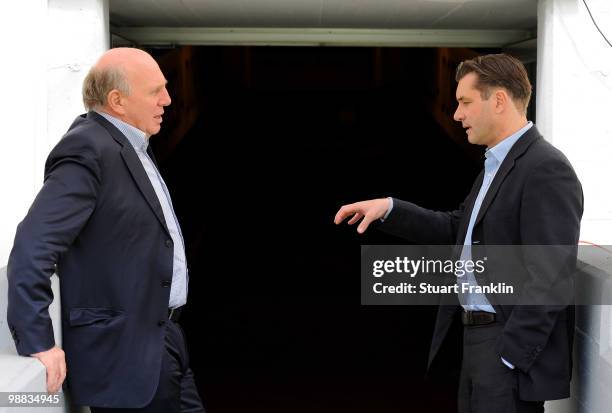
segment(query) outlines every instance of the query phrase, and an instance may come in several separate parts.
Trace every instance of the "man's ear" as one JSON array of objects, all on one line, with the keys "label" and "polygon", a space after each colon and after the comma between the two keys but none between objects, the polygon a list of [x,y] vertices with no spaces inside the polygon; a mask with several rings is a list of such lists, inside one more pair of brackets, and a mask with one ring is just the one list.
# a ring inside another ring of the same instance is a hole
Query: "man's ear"
[{"label": "man's ear", "polygon": [[507,109],[507,105],[511,102],[507,93],[504,89],[497,89],[495,92],[494,96],[495,100],[495,113],[501,113],[505,110]]},{"label": "man's ear", "polygon": [[110,108],[115,112],[119,114],[124,115],[125,113],[124,102],[123,98],[121,94],[117,89],[113,89],[108,93],[107,98],[107,103]]}]

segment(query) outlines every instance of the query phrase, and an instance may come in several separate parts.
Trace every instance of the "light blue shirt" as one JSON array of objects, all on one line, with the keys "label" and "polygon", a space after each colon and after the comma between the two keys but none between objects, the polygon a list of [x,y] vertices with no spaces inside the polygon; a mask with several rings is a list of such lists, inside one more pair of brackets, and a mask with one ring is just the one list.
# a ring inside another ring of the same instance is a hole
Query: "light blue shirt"
[{"label": "light blue shirt", "polygon": [[159,201],[162,209],[166,224],[173,242],[174,247],[173,264],[173,270],[169,304],[169,308],[175,308],[183,305],[187,302],[188,279],[184,242],[179,223],[174,211],[169,191],[162,177],[147,153],[148,143],[148,138],[145,132],[121,120],[101,111],[97,112],[122,132],[134,148],[151,183]]},{"label": "light blue shirt", "polygon": [[[471,256],[472,234],[476,219],[488,190],[500,166],[513,146],[523,134],[529,130],[534,124],[530,121],[525,126],[496,145],[485,152],[485,170],[482,184],[474,204],[467,231],[460,260],[471,260]],[[483,311],[496,313],[484,294],[459,294],[459,299],[461,304],[465,311]],[[473,272],[466,272],[465,276],[465,281],[458,279],[458,282],[467,282],[471,285],[477,285]],[[390,203],[388,210],[381,220],[383,221],[387,219],[393,208],[393,199],[389,197]],[[503,358],[501,358],[502,362],[511,369],[515,369],[513,365]]]},{"label": "light blue shirt", "polygon": [[[492,182],[500,166],[513,146],[524,133],[532,127],[532,122],[528,122],[528,124],[493,147],[486,150],[483,181],[472,210],[461,256],[461,260],[472,260],[471,249],[473,228],[483,201]],[[483,311],[495,313],[494,307],[492,307],[484,294],[474,294],[460,294],[459,297],[463,308],[467,311]],[[466,272],[465,279],[471,285],[477,285],[473,272]]]},{"label": "light blue shirt", "polygon": [[[500,166],[511,149],[521,136],[533,126],[533,122],[529,122],[522,128],[485,152],[485,163],[483,181],[475,202],[470,219],[461,256],[461,260],[472,260],[471,250],[473,228],[484,199],[491,184]],[[459,299],[461,304],[465,311],[482,311],[494,313],[496,312],[484,294],[469,293],[467,294],[459,294]],[[466,272],[465,279],[470,285],[477,285],[473,272]],[[509,362],[502,357],[501,360],[507,367],[514,369],[514,365]]]}]

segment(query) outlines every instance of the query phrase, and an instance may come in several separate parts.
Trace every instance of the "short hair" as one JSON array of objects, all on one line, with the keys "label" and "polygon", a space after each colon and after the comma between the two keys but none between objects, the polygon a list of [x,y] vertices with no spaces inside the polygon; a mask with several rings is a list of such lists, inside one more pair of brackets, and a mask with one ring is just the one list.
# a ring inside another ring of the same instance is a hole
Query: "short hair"
[{"label": "short hair", "polygon": [[98,109],[105,105],[108,94],[115,89],[126,95],[130,95],[130,87],[123,70],[119,67],[106,67],[101,69],[95,66],[90,69],[84,80],[82,91],[83,102],[86,110]]},{"label": "short hair", "polygon": [[461,62],[457,68],[455,78],[458,83],[465,76],[470,73],[474,73],[478,76],[474,87],[481,92],[481,97],[486,100],[491,96],[491,89],[495,87],[500,87],[505,89],[510,94],[518,109],[526,113],[532,91],[532,86],[529,80],[527,72],[524,66],[518,59],[506,54],[491,54],[481,56]]}]

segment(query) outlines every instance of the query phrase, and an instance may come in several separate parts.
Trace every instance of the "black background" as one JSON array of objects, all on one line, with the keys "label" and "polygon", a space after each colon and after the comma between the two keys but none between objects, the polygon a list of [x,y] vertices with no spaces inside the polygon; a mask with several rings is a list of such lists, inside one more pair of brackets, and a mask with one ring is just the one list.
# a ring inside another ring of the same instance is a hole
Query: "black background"
[{"label": "black background", "polygon": [[[251,61],[248,83],[237,57],[246,51],[238,47],[198,47],[195,82],[202,110],[195,126],[172,153],[156,153],[162,159],[161,170],[169,186],[186,241],[190,268],[189,302],[180,319],[187,335],[192,367],[208,412],[412,412],[454,412],[456,392],[450,361],[442,361],[440,371],[449,373],[446,381],[425,380],[426,363],[436,307],[377,307],[360,305],[359,253],[361,244],[391,244],[404,242],[373,230],[360,237],[353,227],[333,225],[333,217],[341,204],[390,195],[433,209],[454,210],[466,195],[481,166],[467,158],[431,117],[424,103],[433,91],[433,49],[382,49],[384,69],[376,68],[372,48],[304,48],[262,47],[249,49]],[[175,104],[181,96],[172,96]]]}]

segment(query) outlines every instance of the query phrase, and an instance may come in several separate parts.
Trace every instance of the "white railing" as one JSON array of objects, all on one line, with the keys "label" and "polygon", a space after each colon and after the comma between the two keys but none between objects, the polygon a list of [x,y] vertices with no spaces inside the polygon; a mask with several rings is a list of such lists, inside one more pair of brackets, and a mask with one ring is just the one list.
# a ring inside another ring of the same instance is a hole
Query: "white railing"
[{"label": "white railing", "polygon": [[[7,324],[7,287],[6,266],[0,270],[0,382],[0,392],[46,392],[46,372],[44,366],[36,358],[19,356],[17,352]],[[61,346],[61,327],[59,299],[59,280],[57,276],[52,276],[52,288],[55,299],[48,309],[53,324],[56,343]],[[13,408],[5,407],[0,407],[0,413],[10,412],[21,413],[27,413],[31,412],[40,413],[54,412],[52,413],[81,412],[85,411],[66,406],[64,407],[17,407]]]}]

